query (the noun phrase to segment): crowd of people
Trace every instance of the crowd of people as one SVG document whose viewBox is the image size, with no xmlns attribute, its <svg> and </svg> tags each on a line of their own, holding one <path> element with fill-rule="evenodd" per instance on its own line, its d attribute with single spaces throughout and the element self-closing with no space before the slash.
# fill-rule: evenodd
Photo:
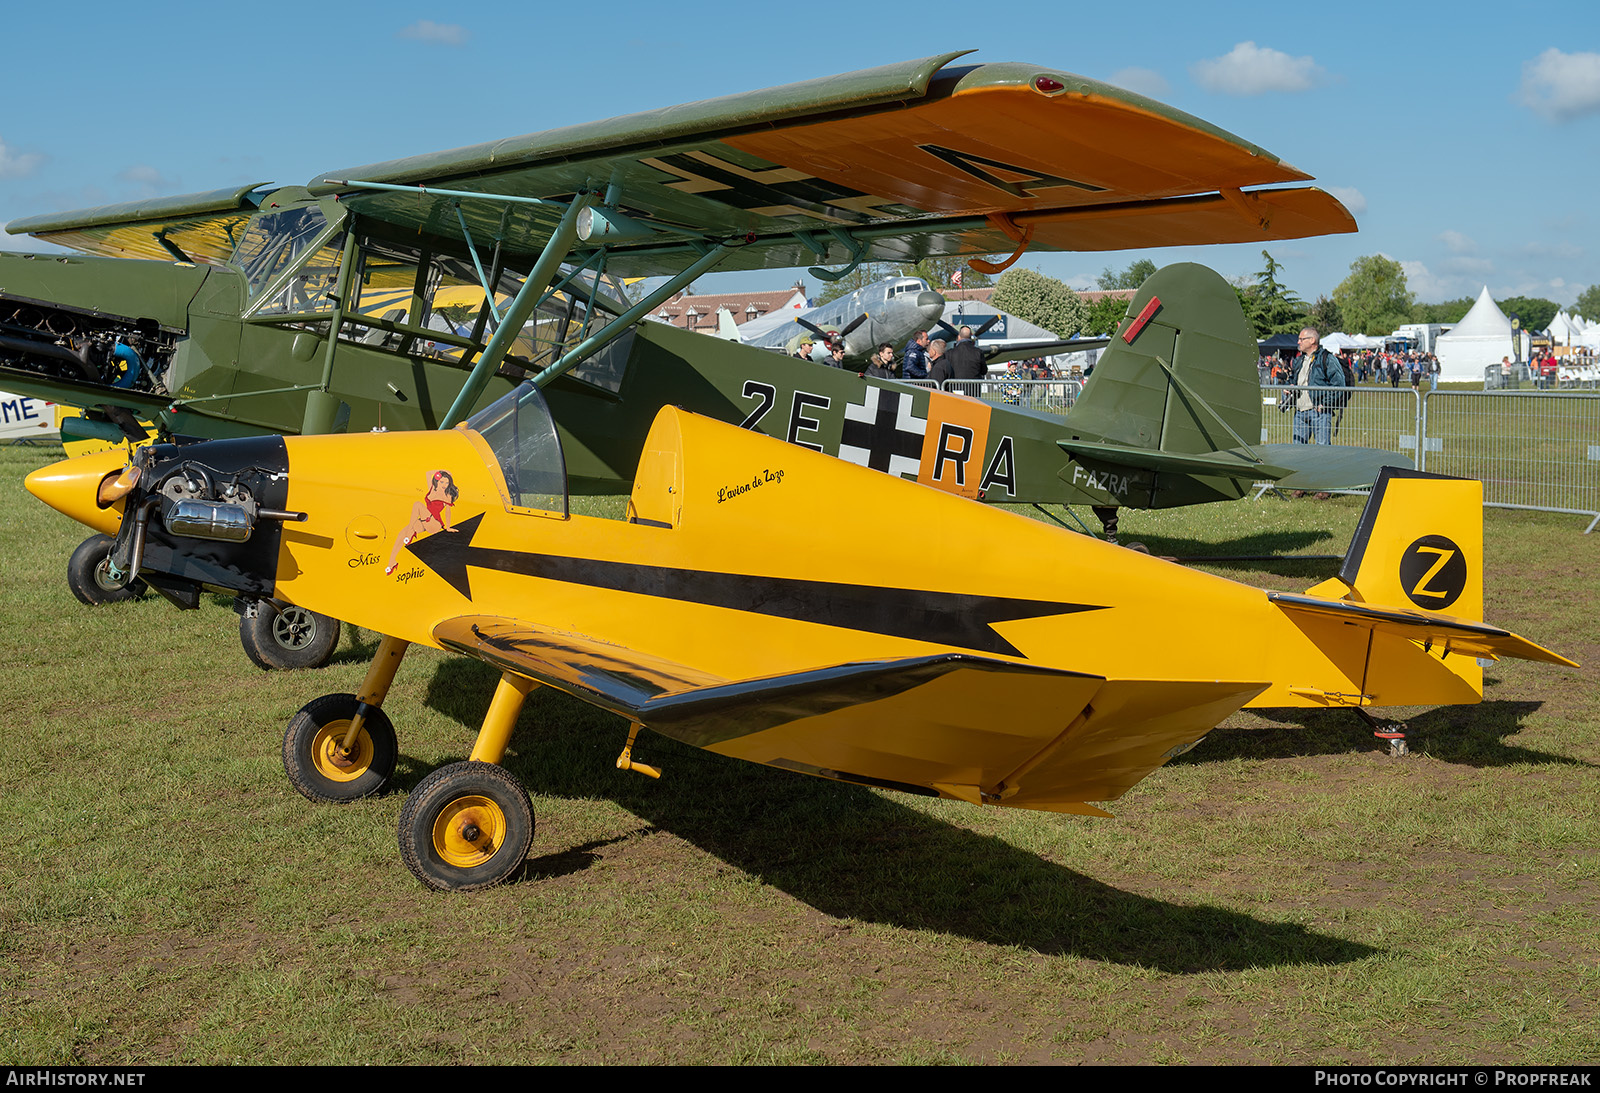
<svg viewBox="0 0 1600 1093">
<path fill-rule="evenodd" d="M 947 379 L 972 380 L 985 378 L 988 374 L 988 361 L 974 338 L 971 326 L 961 326 L 954 341 L 930 337 L 928 330 L 918 331 L 898 353 L 891 343 L 883 342 L 874 350 L 861 374 L 875 378 L 942 381 Z M 1008 364 L 1007 377 L 1017 379 L 1059 379 L 1043 356 Z M 845 369 L 845 347 L 842 339 L 831 339 L 827 345 L 829 360 L 822 362 Z M 793 357 L 811 360 L 817 342 L 807 334 L 796 343 Z"/>
<path fill-rule="evenodd" d="M 1371 384 L 1398 387 L 1404 381 L 1417 390 L 1426 382 L 1432 390 L 1437 387 L 1441 367 L 1436 355 L 1414 350 L 1402 352 L 1371 350 L 1357 350 L 1333 354 L 1348 382 L 1340 385 Z M 1281 386 L 1293 384 L 1294 357 L 1268 354 L 1257 360 L 1261 383 Z"/>
</svg>

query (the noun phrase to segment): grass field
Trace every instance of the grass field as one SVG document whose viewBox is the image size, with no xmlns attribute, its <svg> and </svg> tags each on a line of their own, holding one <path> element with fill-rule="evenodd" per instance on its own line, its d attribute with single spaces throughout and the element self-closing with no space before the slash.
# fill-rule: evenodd
<svg viewBox="0 0 1600 1093">
<path fill-rule="evenodd" d="M 1585 663 L 1581 670 L 1510 661 L 1492 668 L 1481 707 L 1404 711 L 1417 755 L 1391 760 L 1351 714 L 1272 710 L 1235 717 L 1094 820 L 909 798 L 737 763 L 648 735 L 636 754 L 666 771 L 659 783 L 613 769 L 625 725 L 548 690 L 530 698 L 506 763 L 530 788 L 539 822 L 532 859 L 510 885 L 471 895 L 429 893 L 399 864 L 394 834 L 403 794 L 435 766 L 466 755 L 495 678 L 482 664 L 416 650 L 387 700 L 402 747 L 396 793 L 342 808 L 312 806 L 288 787 L 279 762 L 284 722 L 312 696 L 356 688 L 376 636 L 347 632 L 334 665 L 317 673 L 264 674 L 245 661 L 227 601 L 209 596 L 191 613 L 154 600 L 91 610 L 71 599 L 62 571 L 83 530 L 24 495 L 20 479 L 50 453 L 0 448 L 0 678 L 11 715 L 0 743 L 0 1064 L 726 1062 L 1592 1063 L 1600 1053 L 1600 645 L 1594 620 L 1600 541 L 1571 516 L 1486 511 L 1488 618 Z M 1122 527 L 1161 553 L 1340 552 L 1362 502 L 1339 498 L 1127 514 Z M 1279 561 L 1216 571 L 1276 588 L 1302 589 L 1331 573 L 1330 563 Z"/>
</svg>

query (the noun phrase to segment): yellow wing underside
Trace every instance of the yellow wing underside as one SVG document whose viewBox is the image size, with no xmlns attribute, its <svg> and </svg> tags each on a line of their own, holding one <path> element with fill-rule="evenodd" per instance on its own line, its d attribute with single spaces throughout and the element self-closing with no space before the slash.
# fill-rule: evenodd
<svg viewBox="0 0 1600 1093">
<path fill-rule="evenodd" d="M 814 775 L 988 804 L 1101 815 L 1088 801 L 1112 801 L 1264 689 L 1263 682 L 1117 680 L 968 655 L 944 655 L 835 664 L 763 679 L 731 680 L 609 643 L 599 636 L 559 633 L 499 616 L 463 616 L 441 623 L 433 633 L 441 645 L 569 693 L 662 733 L 721 754 Z"/>
</svg>

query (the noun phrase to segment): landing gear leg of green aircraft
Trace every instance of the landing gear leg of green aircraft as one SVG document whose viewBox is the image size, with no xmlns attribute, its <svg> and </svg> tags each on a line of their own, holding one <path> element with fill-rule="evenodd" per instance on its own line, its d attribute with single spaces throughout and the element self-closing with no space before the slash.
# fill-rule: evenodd
<svg viewBox="0 0 1600 1093">
<path fill-rule="evenodd" d="M 424 885 L 437 890 L 471 890 L 491 886 L 508 878 L 525 860 L 534 832 L 534 816 L 527 792 L 510 773 L 498 766 L 527 695 L 538 683 L 507 671 L 502 676 L 468 761 L 443 766 L 423 779 L 408 796 L 399 819 L 398 841 L 403 862 Z"/>
<path fill-rule="evenodd" d="M 288 723 L 283 746 L 283 762 L 290 784 L 306 798 L 319 803 L 341 803 L 356 800 L 378 792 L 393 773 L 398 753 L 395 731 L 380 707 L 410 643 L 385 636 L 357 694 L 326 694 L 305 705 Z"/>
</svg>

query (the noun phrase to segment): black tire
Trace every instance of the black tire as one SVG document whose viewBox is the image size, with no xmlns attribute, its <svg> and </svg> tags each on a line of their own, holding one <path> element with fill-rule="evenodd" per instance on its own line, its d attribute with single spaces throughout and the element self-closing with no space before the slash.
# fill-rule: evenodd
<svg viewBox="0 0 1600 1093">
<path fill-rule="evenodd" d="M 84 604 L 94 606 L 137 599 L 143 596 L 147 587 L 143 581 L 137 578 L 120 588 L 110 583 L 106 573 L 106 566 L 115 541 L 112 537 L 97 533 L 83 541 L 73 552 L 67 566 L 68 584 L 75 597 Z"/>
<path fill-rule="evenodd" d="M 339 621 L 295 605 L 262 605 L 254 618 L 241 617 L 240 642 L 249 659 L 264 671 L 320 668 L 327 663 L 338 643 L 341 625 Z"/>
<path fill-rule="evenodd" d="M 495 764 L 470 761 L 446 765 L 424 778 L 406 799 L 400 815 L 398 835 L 401 858 L 409 870 L 428 887 L 443 891 L 475 890 L 501 883 L 523 864 L 531 845 L 535 824 L 531 802 L 525 790 L 513 776 Z"/>
<path fill-rule="evenodd" d="M 393 773 L 398 753 L 396 734 L 386 714 L 380 709 L 370 708 L 349 756 L 343 756 L 340 745 L 359 704 L 356 696 L 351 694 L 328 694 L 309 702 L 288 722 L 283 745 L 283 763 L 290 784 L 307 799 L 320 803 L 344 803 L 364 798 L 379 791 Z"/>
</svg>

